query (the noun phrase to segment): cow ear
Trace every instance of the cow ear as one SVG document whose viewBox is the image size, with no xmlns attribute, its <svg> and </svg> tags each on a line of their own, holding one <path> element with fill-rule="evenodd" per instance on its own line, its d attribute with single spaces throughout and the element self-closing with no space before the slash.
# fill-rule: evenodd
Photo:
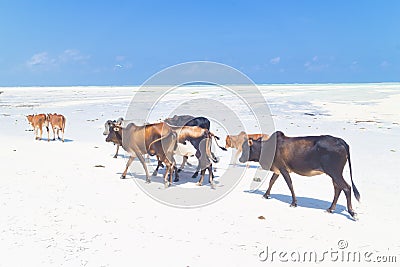
<svg viewBox="0 0 400 267">
<path fill-rule="evenodd" d="M 248 145 L 251 146 L 253 145 L 253 140 L 251 139 L 248 140 Z"/>
<path fill-rule="evenodd" d="M 119 130 L 119 127 L 115 127 L 112 129 L 116 132 L 120 131 Z"/>
</svg>

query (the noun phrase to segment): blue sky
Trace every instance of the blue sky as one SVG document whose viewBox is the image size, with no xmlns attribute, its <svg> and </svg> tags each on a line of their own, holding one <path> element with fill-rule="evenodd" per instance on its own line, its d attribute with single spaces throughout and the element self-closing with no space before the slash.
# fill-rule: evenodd
<svg viewBox="0 0 400 267">
<path fill-rule="evenodd" d="M 227 64 L 242 71 L 257 83 L 328 83 L 365 82 L 395 82 L 400 80 L 400 1 L 393 0 L 377 1 L 350 1 L 295 1 L 141 1 L 50 1 L 38 0 L 34 1 L 2 0 L 0 6 L 0 86 L 93 85 L 139 85 L 153 74 L 171 65 L 194 60 L 208 60 Z"/>
</svg>

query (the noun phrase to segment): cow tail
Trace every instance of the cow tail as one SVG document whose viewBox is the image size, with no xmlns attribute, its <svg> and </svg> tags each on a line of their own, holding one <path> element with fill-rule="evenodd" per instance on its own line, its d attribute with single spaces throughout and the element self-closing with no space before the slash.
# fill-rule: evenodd
<svg viewBox="0 0 400 267">
<path fill-rule="evenodd" d="M 228 151 L 227 150 L 226 148 L 219 145 L 217 140 L 221 139 L 213 134 L 214 133 L 209 132 L 210 136 L 214 138 L 215 141 L 217 146 L 224 151 Z"/>
<path fill-rule="evenodd" d="M 62 116 L 63 124 L 63 130 L 65 130 L 66 119 L 65 116 Z"/>
<path fill-rule="evenodd" d="M 45 125 L 48 131 L 48 128 L 50 124 L 50 115 L 49 114 L 45 114 Z"/>
<path fill-rule="evenodd" d="M 147 151 L 149 151 L 151 146 L 155 143 L 164 139 L 165 139 L 165 138 L 170 136 L 170 134 L 166 134 L 168 135 L 161 136 L 161 137 L 154 140 L 149 144 Z"/>
<path fill-rule="evenodd" d="M 352 173 L 352 169 L 350 155 L 350 149 L 348 144 L 343 140 L 344 146 L 346 150 L 347 154 L 348 164 L 349 162 L 350 175 L 353 191 L 354 194 L 357 201 L 360 201 L 360 194 L 355 185 L 353 181 Z"/>
<path fill-rule="evenodd" d="M 205 138 L 206 143 L 205 145 L 206 153 L 207 157 L 216 163 L 213 157 L 212 156 L 211 148 L 210 143 L 209 143 L 211 139 L 209 138 Z"/>
</svg>

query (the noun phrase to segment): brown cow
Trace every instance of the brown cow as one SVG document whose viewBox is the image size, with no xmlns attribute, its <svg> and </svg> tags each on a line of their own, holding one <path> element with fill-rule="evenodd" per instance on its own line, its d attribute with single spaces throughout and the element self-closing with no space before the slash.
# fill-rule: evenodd
<svg viewBox="0 0 400 267">
<path fill-rule="evenodd" d="M 42 134 L 43 132 L 42 127 L 45 126 L 48 134 L 48 142 L 49 140 L 49 129 L 48 127 L 49 125 L 47 117 L 45 114 L 39 114 L 35 115 L 30 115 L 26 116 L 29 123 L 34 129 L 35 135 L 35 139 L 37 140 L 41 140 L 42 138 Z M 38 130 L 40 130 L 40 136 L 38 136 Z"/>
<path fill-rule="evenodd" d="M 144 157 L 145 154 L 156 155 L 159 160 L 165 163 L 167 169 L 164 176 L 164 183 L 167 188 L 172 182 L 172 177 L 175 166 L 175 161 L 173 157 L 173 152 L 176 146 L 177 140 L 176 134 L 172 131 L 171 127 L 164 123 L 160 123 L 150 124 L 142 126 L 138 126 L 133 123 L 129 123 L 125 128 L 118 125 L 112 125 L 109 130 L 109 133 L 106 139 L 107 142 L 112 142 L 121 146 L 131 155 L 126 165 L 126 167 L 121 177 L 122 179 L 126 177 L 127 171 L 136 156 L 140 161 L 146 173 L 146 182 L 150 183 L 150 178 L 147 166 Z M 170 174 L 170 181 L 168 181 L 168 174 Z"/>
<path fill-rule="evenodd" d="M 200 127 L 196 126 L 174 126 L 168 125 L 171 127 L 172 131 L 176 133 L 177 137 L 177 141 L 178 143 L 174 153 L 179 155 L 183 157 L 183 161 L 180 168 L 176 172 L 180 172 L 184 167 L 187 162 L 189 156 L 194 156 L 196 151 L 192 151 L 193 146 L 185 142 L 198 138 L 205 138 L 209 135 L 209 131 Z M 161 162 L 159 161 L 157 166 L 152 175 L 155 176 L 157 175 L 159 167 L 163 166 Z M 180 181 L 179 180 L 177 173 L 174 182 Z"/>
<path fill-rule="evenodd" d="M 186 153 L 191 150 L 186 142 L 186 141 L 190 141 L 197 140 L 197 150 L 195 147 L 191 146 L 195 151 L 194 155 L 198 158 L 199 164 L 197 168 L 197 172 L 201 170 L 201 176 L 198 185 L 202 185 L 204 178 L 206 169 L 209 171 L 209 180 L 211 187 L 214 187 L 213 178 L 212 167 L 212 163 L 213 157 L 211 151 L 212 138 L 217 139 L 215 135 L 208 130 L 197 126 L 171 126 L 171 128 L 177 135 L 178 145 L 174 152 L 183 156 L 183 161 L 181 167 L 178 172 L 183 169 L 183 167 L 187 160 L 189 155 L 184 153 Z M 160 162 L 152 175 L 156 175 L 160 164 Z M 177 174 L 174 182 L 180 181 Z M 183 144 L 187 144 L 183 146 Z"/>
<path fill-rule="evenodd" d="M 307 176 L 312 176 L 324 173 L 328 175 L 332 178 L 334 189 L 334 199 L 327 211 L 331 213 L 335 210 L 337 201 L 341 192 L 344 191 L 347 201 L 347 208 L 350 215 L 354 218 L 356 215 L 352 207 L 351 200 L 351 187 L 344 179 L 342 173 L 347 160 L 349 165 L 351 181 L 355 197 L 359 201 L 360 195 L 352 179 L 352 171 L 350 157 L 349 146 L 343 139 L 327 135 L 319 136 L 293 137 L 288 137 L 278 130 L 266 141 L 256 140 L 246 140 L 243 144 L 243 153 L 239 160 L 243 163 L 247 161 L 258 161 L 263 169 L 270 170 L 274 173 L 271 178 L 268 189 L 264 195 L 265 198 L 270 198 L 270 192 L 273 185 L 280 174 L 283 176 L 292 194 L 292 201 L 291 206 L 297 206 L 297 202 L 289 172 L 294 172 L 300 175 Z"/>
<path fill-rule="evenodd" d="M 226 144 L 225 148 L 233 148 L 237 149 L 237 151 L 234 157 L 233 164 L 236 164 L 238 156 L 242 153 L 242 145 L 246 138 L 249 139 L 258 140 L 256 139 L 262 138 L 262 140 L 267 140 L 270 136 L 266 134 L 247 134 L 243 131 L 242 131 L 237 135 L 227 135 L 226 140 Z"/>
<path fill-rule="evenodd" d="M 66 120 L 64 116 L 63 115 L 54 113 L 55 114 L 49 114 L 48 113 L 47 118 L 50 124 L 51 122 L 51 127 L 53 131 L 53 140 L 55 140 L 55 132 L 57 129 L 57 134 L 59 140 L 60 138 L 59 133 L 61 129 L 62 135 L 62 142 L 64 142 L 64 133 Z"/>
</svg>

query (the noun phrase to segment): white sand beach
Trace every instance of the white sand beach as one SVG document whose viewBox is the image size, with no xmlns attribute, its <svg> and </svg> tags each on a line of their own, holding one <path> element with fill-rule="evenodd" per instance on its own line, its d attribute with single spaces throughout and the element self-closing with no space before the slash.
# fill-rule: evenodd
<svg viewBox="0 0 400 267">
<path fill-rule="evenodd" d="M 136 182 L 143 179 L 144 171 L 137 159 L 133 164 L 133 172 L 124 179 L 119 179 L 127 160 L 122 149 L 118 158 L 113 158 L 116 147 L 106 142 L 103 133 L 105 120 L 124 117 L 138 87 L 0 87 L 0 212 L 0 266 L 247 266 L 288 265 L 306 252 L 315 252 L 319 262 L 303 260 L 307 266 L 315 265 L 324 266 L 341 264 L 348 261 L 331 255 L 335 251 L 360 253 L 362 259 L 351 263 L 362 267 L 370 260 L 369 266 L 375 266 L 386 256 L 396 256 L 400 262 L 399 212 L 400 120 L 400 84 L 396 83 L 367 84 L 263 85 L 257 86 L 269 104 L 276 130 L 281 130 L 288 136 L 319 135 L 328 134 L 343 138 L 350 146 L 354 182 L 362 196 L 359 204 L 352 194 L 353 206 L 358 215 L 358 221 L 353 220 L 346 210 L 346 200 L 344 194 L 339 197 L 337 209 L 332 215 L 325 212 L 334 197 L 331 178 L 325 175 L 307 177 L 291 174 L 298 201 L 298 208 L 290 208 L 291 194 L 281 176 L 272 189 L 272 199 L 262 199 L 268 182 L 253 191 L 255 173 L 258 165 L 252 162 L 249 168 L 242 164 L 235 168 L 244 175 L 236 187 L 214 203 L 196 208 L 176 208 L 157 202 L 141 190 Z M 168 101 L 160 104 L 161 111 L 166 111 L 183 99 L 207 96 L 228 106 L 241 118 L 249 131 L 257 131 L 246 111 L 234 103 L 234 99 L 229 93 L 210 86 L 190 86 L 168 95 Z M 47 141 L 47 134 L 43 133 L 43 140 L 37 141 L 25 115 L 55 112 L 66 115 L 65 141 Z M 229 150 L 225 152 L 214 147 L 214 151 L 221 160 L 215 165 L 217 180 L 227 168 L 235 151 Z M 223 122 L 212 121 L 211 130 L 220 136 L 222 146 L 227 133 Z M 183 182 L 178 187 L 196 188 L 194 180 L 190 178 L 194 166 L 183 172 Z M 212 191 L 206 183 L 199 191 L 209 195 L 225 189 L 221 186 Z M 186 114 L 200 113 L 197 106 L 186 106 Z M 150 186 L 159 186 L 163 170 Z M 344 171 L 345 180 L 350 181 L 348 164 Z M 236 86 L 237 90 L 246 95 L 246 86 Z M 163 194 L 174 193 L 174 188 L 163 189 Z M 152 120 L 164 119 L 161 115 L 153 114 Z M 275 251 L 275 256 L 266 258 L 267 248 L 269 253 Z M 191 157 L 190 162 L 196 165 L 196 160 Z"/>
</svg>

